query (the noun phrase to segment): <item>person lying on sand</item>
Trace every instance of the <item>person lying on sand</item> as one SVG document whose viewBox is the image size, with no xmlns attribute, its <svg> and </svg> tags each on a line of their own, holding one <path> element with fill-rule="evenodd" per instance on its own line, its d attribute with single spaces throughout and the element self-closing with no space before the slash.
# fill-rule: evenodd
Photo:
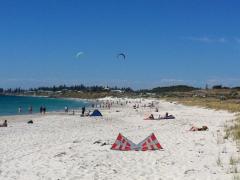
<svg viewBox="0 0 240 180">
<path fill-rule="evenodd" d="M 165 116 L 163 116 L 159 115 L 158 118 L 159 120 L 164 119 L 174 119 L 176 118 L 172 115 L 168 115 L 168 113 L 166 113 Z"/>
<path fill-rule="evenodd" d="M 3 124 L 0 124 L 0 127 L 7 127 L 7 120 L 5 120 Z"/>
<path fill-rule="evenodd" d="M 149 119 L 154 119 L 154 117 L 152 113 L 149 117 Z"/>
<path fill-rule="evenodd" d="M 169 115 L 167 111 L 164 117 L 162 117 L 159 115 L 158 119 L 174 119 L 176 118 L 172 115 Z"/>
<path fill-rule="evenodd" d="M 208 130 L 208 127 L 207 126 L 203 126 L 200 128 L 193 126 L 192 126 L 189 131 L 204 131 Z"/>
<path fill-rule="evenodd" d="M 89 111 L 85 113 L 85 116 L 90 116 L 91 111 L 89 109 Z"/>
<path fill-rule="evenodd" d="M 33 122 L 34 121 L 30 120 L 26 123 L 31 124 L 33 124 Z"/>
<path fill-rule="evenodd" d="M 144 119 L 145 120 L 154 120 L 154 118 L 153 114 L 149 114 L 151 115 L 149 117 Z"/>
</svg>

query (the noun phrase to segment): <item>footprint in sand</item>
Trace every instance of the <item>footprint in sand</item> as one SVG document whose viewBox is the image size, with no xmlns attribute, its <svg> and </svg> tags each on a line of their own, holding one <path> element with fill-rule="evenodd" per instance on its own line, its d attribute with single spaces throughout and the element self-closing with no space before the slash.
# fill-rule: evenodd
<svg viewBox="0 0 240 180">
<path fill-rule="evenodd" d="M 195 147 L 196 146 L 200 145 L 198 146 L 204 146 L 204 144 L 199 143 L 195 143 Z"/>
<path fill-rule="evenodd" d="M 204 168 L 208 169 L 210 168 L 206 165 L 204 165 Z"/>
<path fill-rule="evenodd" d="M 195 170 L 194 169 L 191 169 L 187 170 L 183 173 L 186 174 L 190 174 L 195 172 Z"/>
<path fill-rule="evenodd" d="M 73 143 L 80 143 L 82 141 L 78 140 L 74 140 Z"/>
<path fill-rule="evenodd" d="M 113 169 L 113 171 L 116 175 L 117 171 L 117 170 Z"/>
<path fill-rule="evenodd" d="M 98 140 L 93 143 L 93 144 L 97 144 L 101 143 L 101 140 Z"/>
<path fill-rule="evenodd" d="M 61 157 L 67 154 L 65 153 L 67 152 L 62 152 L 58 154 L 53 157 Z"/>
</svg>

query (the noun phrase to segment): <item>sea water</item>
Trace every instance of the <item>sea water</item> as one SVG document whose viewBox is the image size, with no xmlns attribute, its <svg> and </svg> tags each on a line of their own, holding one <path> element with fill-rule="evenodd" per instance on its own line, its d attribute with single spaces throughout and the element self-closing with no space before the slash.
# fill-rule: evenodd
<svg viewBox="0 0 240 180">
<path fill-rule="evenodd" d="M 59 98 L 36 97 L 18 96 L 1 96 L 0 94 L 0 116 L 7 115 L 12 115 L 29 114 L 29 107 L 32 106 L 32 113 L 39 113 L 40 109 L 41 106 L 45 106 L 47 112 L 52 111 L 64 111 L 65 106 L 66 106 L 70 109 L 79 109 L 84 106 L 88 106 L 89 104 L 87 101 L 63 99 Z M 19 107 L 21 107 L 22 112 L 19 112 Z"/>
</svg>

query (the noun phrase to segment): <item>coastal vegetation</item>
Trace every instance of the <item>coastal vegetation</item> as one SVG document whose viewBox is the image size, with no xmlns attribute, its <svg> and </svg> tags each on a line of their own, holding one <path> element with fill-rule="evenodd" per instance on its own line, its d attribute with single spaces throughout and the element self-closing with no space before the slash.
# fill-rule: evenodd
<svg viewBox="0 0 240 180">
<path fill-rule="evenodd" d="M 134 90 L 129 87 L 120 87 L 114 86 L 116 87 L 100 86 L 86 86 L 82 84 L 80 85 L 74 85 L 72 86 L 62 85 L 47 87 L 42 87 L 25 89 L 19 88 L 10 88 L 6 89 L 0 88 L 0 95 L 34 95 L 38 96 L 40 95 L 58 97 L 77 97 L 81 98 L 84 97 L 92 98 L 110 96 L 120 96 L 118 95 L 125 96 L 149 97 L 174 98 L 186 98 L 207 99 L 212 98 L 218 100 L 233 100 L 237 101 L 240 97 L 240 87 L 225 87 L 220 85 L 216 85 L 209 89 L 206 85 L 206 89 L 184 85 L 169 86 L 161 87 L 157 87 L 150 89 L 146 89 Z"/>
</svg>

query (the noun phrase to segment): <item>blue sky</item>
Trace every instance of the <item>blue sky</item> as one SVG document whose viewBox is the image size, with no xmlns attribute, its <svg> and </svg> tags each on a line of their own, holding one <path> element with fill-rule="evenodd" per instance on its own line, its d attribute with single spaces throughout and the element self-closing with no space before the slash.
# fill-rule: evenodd
<svg viewBox="0 0 240 180">
<path fill-rule="evenodd" d="M 23 88 L 64 84 L 70 85 L 83 83 L 89 85 L 129 86 L 135 88 L 151 88 L 157 86 L 184 84 L 203 87 L 207 84 L 211 85 L 220 84 L 228 86 L 240 86 L 240 5 L 240 1 L 234 0 L 116 0 L 23 0 L 1 0 L 0 6 L 0 87 L 23 87 Z M 116 57 L 119 52 L 124 52 L 127 56 L 125 60 Z M 84 52 L 79 59 L 75 57 L 78 52 Z"/>
</svg>

